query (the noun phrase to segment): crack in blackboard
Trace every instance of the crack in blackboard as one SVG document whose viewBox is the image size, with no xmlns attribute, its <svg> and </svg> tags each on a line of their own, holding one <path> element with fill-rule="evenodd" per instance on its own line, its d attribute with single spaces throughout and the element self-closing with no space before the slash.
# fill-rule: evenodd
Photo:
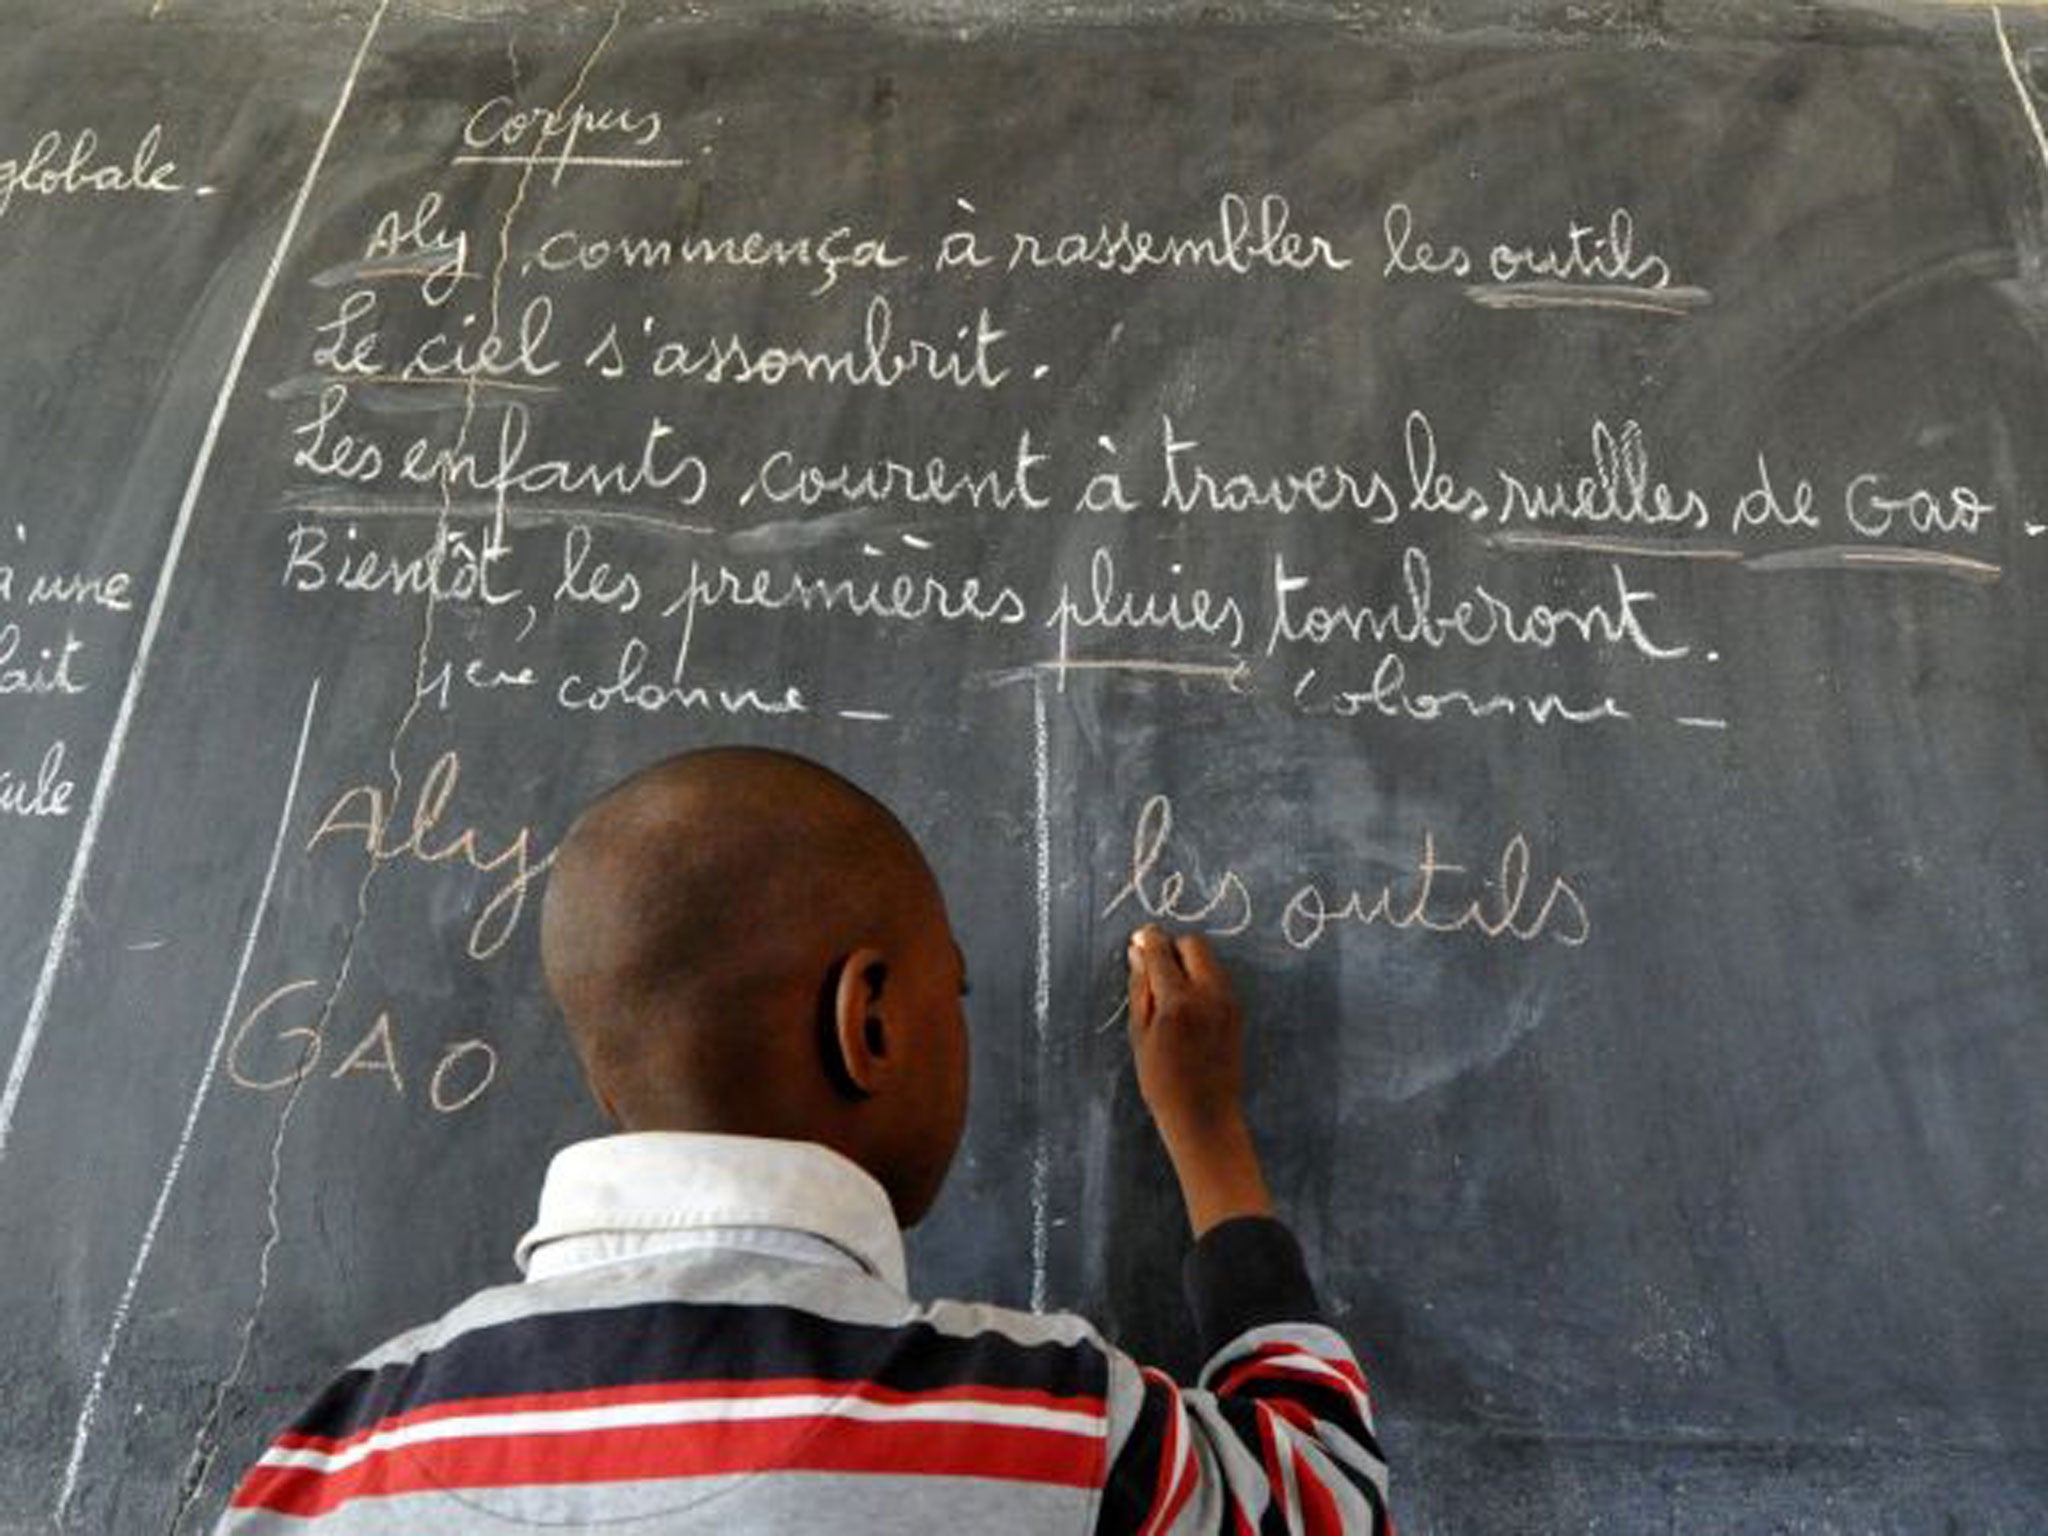
<svg viewBox="0 0 2048 1536">
<path fill-rule="evenodd" d="M 370 915 L 370 893 L 383 864 L 372 858 L 356 890 L 356 910 L 344 938 L 334 980 L 309 1031 L 271 1141 L 266 1199 L 266 1234 L 259 1254 L 257 1292 L 243 1320 L 237 1352 L 226 1376 L 216 1383 L 193 1439 L 167 1532 L 175 1536 L 205 1489 L 217 1450 L 218 1427 L 229 1397 L 246 1370 L 271 1284 L 271 1260 L 282 1239 L 281 1204 L 284 1147 L 292 1118 L 352 970 L 353 961 Z M 420 712 L 433 637 L 437 597 L 430 583 L 424 595 L 421 630 L 409 700 L 392 733 L 386 755 L 393 804 L 403 792 L 404 774 L 399 755 L 405 738 Z M 500 320 L 503 277 L 510 260 L 512 224 L 525 201 L 534 166 L 525 165 L 499 223 L 499 250 L 490 285 L 489 322 L 494 334 Z M 625 0 L 616 0 L 610 22 L 579 65 L 566 94 L 554 109 L 558 114 L 573 106 L 582 94 L 591 71 L 622 25 Z M 477 410 L 477 381 L 472 377 L 465 384 L 463 414 L 455 435 L 454 453 L 461 453 Z M 452 486 L 444 479 L 435 537 L 443 541 L 452 511 Z M 515 95 L 520 85 L 517 55 L 508 36 L 507 50 Z"/>
</svg>

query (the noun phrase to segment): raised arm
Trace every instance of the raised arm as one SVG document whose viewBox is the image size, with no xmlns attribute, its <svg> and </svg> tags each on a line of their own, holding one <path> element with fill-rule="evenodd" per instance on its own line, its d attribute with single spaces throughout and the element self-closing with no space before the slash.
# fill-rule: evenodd
<svg viewBox="0 0 2048 1536">
<path fill-rule="evenodd" d="M 1131 938 L 1129 1032 L 1140 1088 L 1176 1171 L 1195 1241 L 1183 1275 L 1207 1362 L 1194 1390 L 1122 1356 L 1112 1357 L 1112 1459 L 1097 1527 L 1100 1534 L 1239 1531 L 1390 1532 L 1385 1471 L 1364 1376 L 1347 1343 L 1324 1323 L 1299 1247 L 1274 1210 L 1243 1107 L 1242 1014 L 1226 973 L 1205 940 L 1146 927 Z"/>
</svg>

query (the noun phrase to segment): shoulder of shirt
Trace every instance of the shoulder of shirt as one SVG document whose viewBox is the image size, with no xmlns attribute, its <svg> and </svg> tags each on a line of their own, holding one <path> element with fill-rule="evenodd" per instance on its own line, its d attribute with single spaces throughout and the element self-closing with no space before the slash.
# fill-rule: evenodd
<svg viewBox="0 0 2048 1536">
<path fill-rule="evenodd" d="M 987 1303 L 942 1299 L 914 1305 L 916 1315 L 942 1332 L 953 1335 L 995 1333 L 1022 1344 L 1042 1343 L 1090 1347 L 1109 1354 L 1115 1351 L 1089 1320 L 1073 1312 L 1033 1312 Z"/>
<path fill-rule="evenodd" d="M 1022 1346 L 1048 1345 L 1089 1350 L 1113 1357 L 1120 1353 L 1086 1317 L 1070 1312 L 1036 1312 L 985 1302 L 945 1298 L 916 1301 L 873 1277 L 850 1271 L 791 1262 L 764 1264 L 755 1256 L 729 1263 L 680 1267 L 656 1258 L 623 1260 L 547 1280 L 514 1282 L 477 1291 L 443 1315 L 395 1335 L 353 1362 L 351 1370 L 372 1371 L 413 1360 L 477 1331 L 558 1314 L 670 1302 L 791 1308 L 852 1326 L 906 1328 L 922 1325 L 950 1339 L 993 1335 Z"/>
</svg>

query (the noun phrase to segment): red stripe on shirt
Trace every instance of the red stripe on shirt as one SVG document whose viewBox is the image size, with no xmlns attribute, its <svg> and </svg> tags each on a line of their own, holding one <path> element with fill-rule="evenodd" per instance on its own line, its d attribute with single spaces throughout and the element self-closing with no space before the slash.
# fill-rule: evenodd
<svg viewBox="0 0 2048 1536">
<path fill-rule="evenodd" d="M 1150 1511 L 1139 1536 L 1154 1536 L 1170 1527 L 1172 1517 L 1167 1508 L 1176 1490 L 1176 1467 L 1180 1459 L 1184 1432 L 1183 1411 L 1177 1387 L 1164 1373 L 1150 1367 L 1140 1367 L 1141 1379 L 1150 1387 L 1156 1387 L 1166 1396 L 1165 1421 L 1160 1460 Z"/>
<path fill-rule="evenodd" d="M 1202 1465 L 1198 1455 L 1190 1453 L 1185 1460 L 1178 1482 L 1168 1503 L 1161 1514 L 1158 1527 L 1161 1532 L 1169 1531 L 1190 1502 L 1200 1484 Z"/>
<path fill-rule="evenodd" d="M 1259 1448 L 1261 1461 L 1272 1500 L 1284 1509 L 1288 1507 L 1288 1502 L 1282 1464 L 1282 1449 L 1278 1442 L 1278 1425 L 1282 1422 L 1278 1416 L 1261 1406 L 1256 1416 L 1259 1434 Z"/>
<path fill-rule="evenodd" d="M 1304 1530 L 1309 1533 L 1329 1533 L 1333 1536 L 1340 1536 L 1345 1527 L 1340 1509 L 1333 1495 L 1305 1456 L 1297 1450 L 1290 1452 L 1300 1499 L 1300 1510 Z"/>
<path fill-rule="evenodd" d="M 1349 1383 L 1325 1373 L 1294 1364 L 1275 1362 L 1241 1373 L 1234 1373 L 1225 1391 L 1233 1394 L 1243 1392 L 1247 1386 L 1268 1383 L 1295 1383 L 1316 1387 L 1351 1400 L 1352 1405 L 1362 1418 L 1370 1417 L 1370 1404 L 1363 1393 Z"/>
<path fill-rule="evenodd" d="M 1226 1396 L 1241 1389 L 1247 1382 L 1268 1379 L 1296 1380 L 1319 1385 L 1329 1390 L 1354 1392 L 1370 1410 L 1370 1399 L 1362 1376 L 1355 1368 L 1347 1371 L 1336 1361 L 1297 1348 L 1272 1350 L 1236 1365 L 1215 1389 L 1219 1396 Z"/>
<path fill-rule="evenodd" d="M 612 1482 L 795 1471 L 979 1477 L 1081 1488 L 1094 1486 L 1101 1476 L 1102 1441 L 1098 1436 L 1043 1429 L 921 1421 L 881 1424 L 814 1415 L 764 1421 L 717 1420 L 699 1424 L 609 1428 L 580 1432 L 469 1436 L 378 1451 L 338 1472 L 258 1465 L 244 1481 L 231 1502 L 238 1508 L 260 1508 L 301 1518 L 322 1514 L 354 1498 L 456 1489 Z"/>
<path fill-rule="evenodd" d="M 801 1394 L 888 1404 L 959 1402 L 1031 1407 L 1103 1416 L 1107 1410 L 1101 1395 L 1063 1396 L 1037 1389 L 993 1387 L 970 1384 L 906 1392 L 863 1380 L 827 1380 L 816 1377 L 638 1383 L 621 1386 L 452 1399 L 384 1417 L 340 1439 L 285 1431 L 274 1440 L 277 1447 L 335 1454 L 374 1436 L 428 1422 L 457 1417 L 715 1399 L 752 1399 Z"/>
</svg>

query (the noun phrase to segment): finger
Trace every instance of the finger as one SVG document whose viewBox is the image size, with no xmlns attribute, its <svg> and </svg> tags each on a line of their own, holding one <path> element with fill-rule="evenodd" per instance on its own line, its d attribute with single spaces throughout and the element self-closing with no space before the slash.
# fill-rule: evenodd
<svg viewBox="0 0 2048 1536">
<path fill-rule="evenodd" d="M 1157 926 L 1148 924 L 1132 935 L 1133 964 L 1142 969 L 1153 1001 L 1162 1007 L 1188 990 L 1187 978 L 1173 940 Z"/>
<path fill-rule="evenodd" d="M 1127 944 L 1127 981 L 1128 1019 L 1131 1030 L 1135 1033 L 1151 1023 L 1152 995 L 1138 937 L 1134 932 Z"/>
<path fill-rule="evenodd" d="M 1174 942 L 1178 959 L 1193 985 L 1201 991 L 1214 993 L 1227 997 L 1231 992 L 1231 982 L 1227 971 L 1204 936 L 1192 933 L 1180 936 Z"/>
<path fill-rule="evenodd" d="M 1157 970 L 1163 967 L 1170 972 L 1179 973 L 1180 961 L 1173 937 L 1156 924 L 1147 923 L 1132 932 L 1130 943 L 1135 963 L 1143 963 L 1149 970 Z"/>
</svg>

